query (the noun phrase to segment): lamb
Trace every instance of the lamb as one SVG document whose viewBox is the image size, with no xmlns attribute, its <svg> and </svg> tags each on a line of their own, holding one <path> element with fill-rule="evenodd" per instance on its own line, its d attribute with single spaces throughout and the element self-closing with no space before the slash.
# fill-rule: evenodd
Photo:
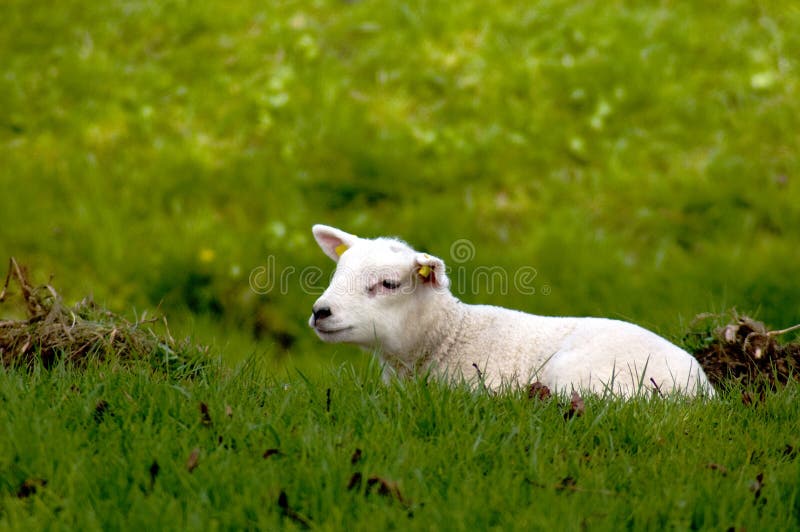
<svg viewBox="0 0 800 532">
<path fill-rule="evenodd" d="M 322 251 L 337 263 L 330 285 L 314 304 L 309 324 L 323 341 L 350 343 L 377 351 L 384 365 L 384 379 L 424 373 L 482 383 L 492 390 L 508 386 L 522 386 L 537 380 L 560 394 L 574 391 L 630 397 L 642 393 L 713 394 L 713 389 L 698 362 L 689 354 L 656 334 L 631 323 L 603 318 L 545 317 L 494 306 L 465 304 L 451 294 L 444 262 L 437 257 L 415 251 L 403 241 L 392 238 L 365 239 L 326 225 L 314 225 L 312 232 Z"/>
</svg>

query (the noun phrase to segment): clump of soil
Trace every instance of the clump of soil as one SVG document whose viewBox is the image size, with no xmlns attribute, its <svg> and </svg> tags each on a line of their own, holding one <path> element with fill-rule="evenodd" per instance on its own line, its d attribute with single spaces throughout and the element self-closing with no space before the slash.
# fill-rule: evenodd
<svg viewBox="0 0 800 532">
<path fill-rule="evenodd" d="M 21 301 L 24 305 L 25 319 L 11 320 L 0 320 L 0 356 L 3 366 L 32 367 L 38 359 L 46 367 L 51 367 L 62 359 L 71 364 L 82 365 L 91 359 L 102 360 L 112 357 L 124 361 L 147 360 L 155 367 L 189 376 L 202 370 L 207 359 L 207 348 L 193 345 L 187 340 L 176 342 L 169 333 L 164 319 L 165 334 L 161 336 L 155 332 L 154 325 L 163 319 L 147 319 L 143 316 L 132 322 L 98 305 L 89 297 L 72 306 L 65 305 L 59 293 L 49 284 L 34 286 L 29 282 L 25 268 L 19 266 L 15 259 L 11 257 L 8 271 L 0 297 L 0 303 L 5 303 L 10 294 L 9 289 L 12 279 L 20 287 Z"/>
<path fill-rule="evenodd" d="M 728 317 L 714 314 L 705 314 L 697 316 L 685 341 L 703 368 L 714 387 L 721 387 L 732 380 L 749 386 L 774 388 L 791 380 L 800 380 L 800 340 L 783 343 L 779 342 L 779 337 L 795 330 L 800 329 L 800 325 L 781 330 L 769 330 L 763 323 L 732 311 Z"/>
</svg>

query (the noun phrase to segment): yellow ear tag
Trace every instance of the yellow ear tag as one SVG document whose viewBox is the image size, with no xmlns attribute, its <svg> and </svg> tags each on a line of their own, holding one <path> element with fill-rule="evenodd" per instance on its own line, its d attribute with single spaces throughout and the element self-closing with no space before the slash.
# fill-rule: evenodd
<svg viewBox="0 0 800 532">
<path fill-rule="evenodd" d="M 338 256 L 341 256 L 348 248 L 349 247 L 344 244 L 339 244 L 341 245 L 336 246 L 335 251 Z"/>
<path fill-rule="evenodd" d="M 424 278 L 428 278 L 431 272 L 431 268 L 427 265 L 422 265 L 418 271 L 419 275 Z"/>
</svg>

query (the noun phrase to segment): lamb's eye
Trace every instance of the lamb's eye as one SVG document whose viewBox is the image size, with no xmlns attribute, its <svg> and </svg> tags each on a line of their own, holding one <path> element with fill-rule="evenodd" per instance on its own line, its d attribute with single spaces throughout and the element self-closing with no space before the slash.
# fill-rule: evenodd
<svg viewBox="0 0 800 532">
<path fill-rule="evenodd" d="M 386 279 L 388 280 L 383 280 L 382 283 L 383 288 L 390 290 L 394 290 L 400 287 L 400 282 L 390 280 Z"/>
</svg>

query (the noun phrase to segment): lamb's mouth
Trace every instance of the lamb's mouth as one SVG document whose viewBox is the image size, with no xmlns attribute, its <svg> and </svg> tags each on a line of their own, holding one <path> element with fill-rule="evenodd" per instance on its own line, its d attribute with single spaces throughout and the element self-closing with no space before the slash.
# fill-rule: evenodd
<svg viewBox="0 0 800 532">
<path fill-rule="evenodd" d="M 347 326 L 349 327 L 345 327 L 337 329 L 325 329 L 317 327 L 316 326 L 316 330 L 319 334 L 332 335 L 343 332 L 349 330 L 353 328 L 352 326 Z"/>
</svg>

